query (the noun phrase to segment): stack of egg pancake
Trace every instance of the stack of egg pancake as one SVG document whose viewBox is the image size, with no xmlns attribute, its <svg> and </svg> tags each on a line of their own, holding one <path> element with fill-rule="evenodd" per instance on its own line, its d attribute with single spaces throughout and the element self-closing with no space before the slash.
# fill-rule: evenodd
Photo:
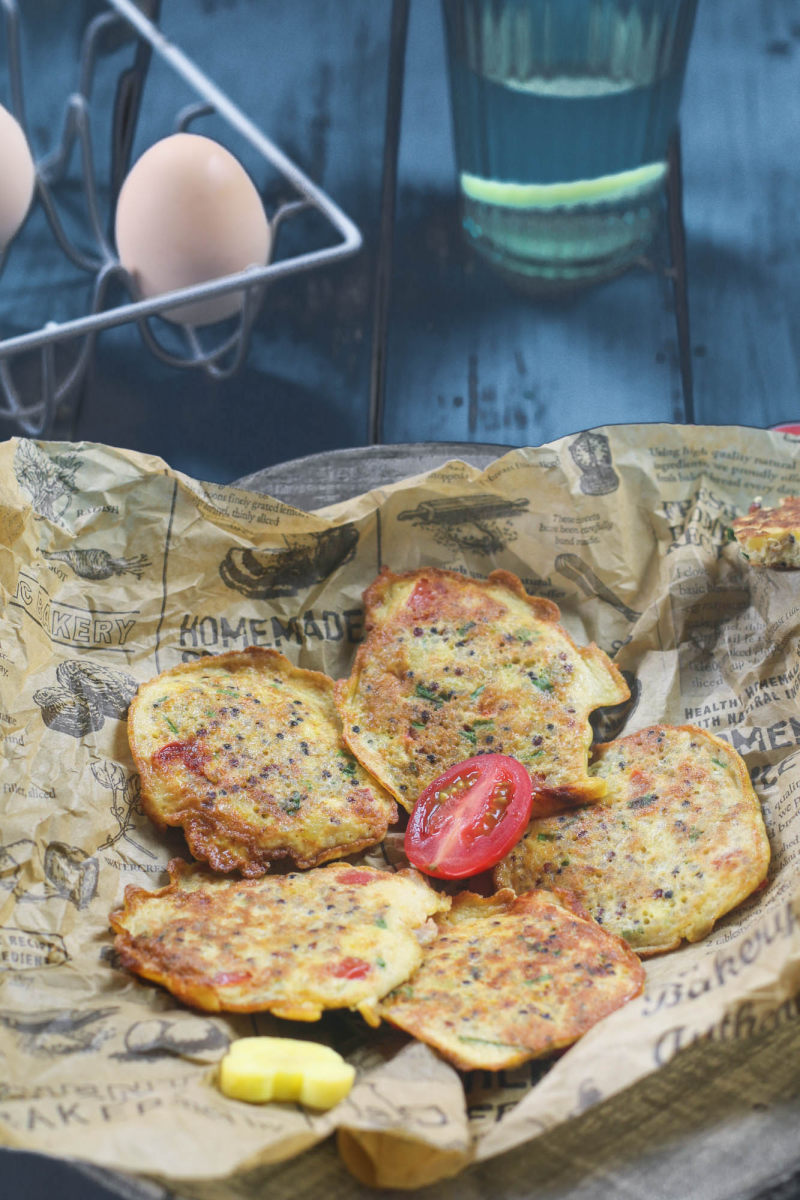
<svg viewBox="0 0 800 1200">
<path fill-rule="evenodd" d="M 365 593 L 366 634 L 348 679 L 335 683 L 318 672 L 301 670 L 276 651 L 256 649 L 210 657 L 175 668 L 140 686 L 129 715 L 129 735 L 147 813 L 159 827 L 182 826 L 195 863 L 171 862 L 169 885 L 154 893 L 129 886 L 123 909 L 111 915 L 122 963 L 195 1006 L 213 1011 L 265 1011 L 296 1020 L 316 1020 L 326 1008 L 355 1008 L 371 1025 L 385 1019 L 433 1046 L 459 1068 L 499 1069 L 563 1048 L 642 989 L 642 958 L 699 938 L 765 879 L 770 853 L 760 809 L 741 758 L 723 742 L 693 727 L 655 727 L 592 749 L 589 718 L 594 709 L 623 702 L 630 693 L 619 671 L 596 646 L 577 646 L 561 626 L 556 605 L 528 595 L 517 577 L 498 570 L 482 581 L 432 567 L 397 575 L 385 569 Z M 495 895 L 455 894 L 409 867 L 393 873 L 341 860 L 381 842 L 402 807 L 410 813 L 421 791 L 452 764 L 481 753 L 511 754 L 526 767 L 538 795 L 534 816 L 519 842 L 494 871 Z"/>
<path fill-rule="evenodd" d="M 733 532 L 742 554 L 752 566 L 790 569 L 800 567 L 800 496 L 787 496 L 777 506 L 769 507 L 754 501 L 746 515 L 735 518 L 732 524 Z"/>
</svg>

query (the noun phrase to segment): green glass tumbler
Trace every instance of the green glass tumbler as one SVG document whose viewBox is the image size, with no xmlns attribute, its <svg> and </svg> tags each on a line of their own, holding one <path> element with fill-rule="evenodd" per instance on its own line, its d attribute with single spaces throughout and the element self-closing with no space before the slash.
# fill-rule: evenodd
<svg viewBox="0 0 800 1200">
<path fill-rule="evenodd" d="M 607 278 L 627 268 L 646 251 L 663 213 L 669 139 L 677 126 L 679 105 L 698 0 L 443 0 L 453 125 L 465 235 L 476 251 L 517 282 L 536 290 L 562 289 Z"/>
</svg>

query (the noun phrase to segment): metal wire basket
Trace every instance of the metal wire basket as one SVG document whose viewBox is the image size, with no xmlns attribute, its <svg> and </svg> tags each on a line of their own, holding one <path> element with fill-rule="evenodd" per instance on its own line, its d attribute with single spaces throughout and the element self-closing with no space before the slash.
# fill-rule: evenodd
<svg viewBox="0 0 800 1200">
<path fill-rule="evenodd" d="M 88 25 L 83 36 L 77 87 L 66 99 L 61 136 L 57 147 L 36 162 L 36 203 L 41 205 L 59 251 L 92 283 L 90 311 L 76 319 L 46 322 L 41 328 L 0 341 L 0 418 L 8 418 L 27 436 L 40 436 L 51 430 L 56 413 L 69 406 L 87 373 L 98 333 L 113 326 L 136 321 L 145 343 L 157 358 L 172 367 L 196 369 L 218 379 L 232 375 L 246 356 L 251 330 L 268 282 L 337 261 L 356 253 L 362 245 L 361 233 L 345 213 L 292 162 L 154 23 L 159 1 L 104 0 L 106 7 Z M 214 113 L 280 175 L 292 197 L 268 213 L 272 234 L 272 257 L 268 264 L 145 300 L 137 298 L 134 282 L 120 263 L 104 227 L 90 133 L 92 117 L 91 96 L 101 41 L 114 27 L 124 32 L 133 49 L 132 62 L 119 78 L 112 119 L 111 175 L 112 193 L 118 189 L 128 165 L 142 91 L 153 52 L 189 87 L 198 100 L 176 114 L 175 130 L 184 130 L 199 118 Z M 213 297 L 233 291 L 243 292 L 244 300 L 238 317 L 201 333 L 191 326 L 165 325 L 158 316 L 186 303 Z M 11 110 L 28 137 L 21 51 L 21 23 L 17 0 L 0 0 L 0 9 L 5 23 Z M 60 213 L 59 189 L 76 148 L 79 154 L 82 202 L 92 245 L 87 252 L 69 233 Z M 329 239 L 322 248 L 285 253 L 280 232 L 296 215 L 314 209 L 323 219 Z M 36 351 L 40 358 L 36 396 L 32 397 L 28 371 L 24 387 L 15 379 L 16 362 Z M 68 342 L 78 347 L 64 366 L 56 357 L 56 346 Z M 125 296 L 123 303 L 112 303 L 113 292 Z M 6 256 L 0 252 L 0 274 Z"/>
</svg>

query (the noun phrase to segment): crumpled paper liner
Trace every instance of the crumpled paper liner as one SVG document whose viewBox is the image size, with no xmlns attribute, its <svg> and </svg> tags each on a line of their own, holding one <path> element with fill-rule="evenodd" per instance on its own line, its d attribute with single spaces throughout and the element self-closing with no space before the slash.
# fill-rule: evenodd
<svg viewBox="0 0 800 1200">
<path fill-rule="evenodd" d="M 0 1143 L 79 1159 L 202 1197 L 257 1196 L 264 1172 L 335 1133 L 344 1163 L 368 1187 L 416 1188 L 582 1121 L 615 1097 L 705 1046 L 733 1048 L 784 1026 L 795 1030 L 800 986 L 800 715 L 800 573 L 750 568 L 731 541 L 730 522 L 759 494 L 768 504 L 797 489 L 798 439 L 759 431 L 646 425 L 597 430 L 505 455 L 483 472 L 459 462 L 309 515 L 260 495 L 190 480 L 154 458 L 104 447 L 14 440 L 0 446 L 0 732 L 4 762 L 0 789 Z M 430 563 L 482 576 L 500 566 L 519 574 L 529 591 L 555 599 L 574 638 L 601 644 L 629 675 L 633 702 L 598 723 L 603 739 L 659 721 L 700 725 L 731 742 L 745 757 L 763 806 L 774 854 L 768 884 L 700 943 L 647 963 L 646 993 L 605 1020 L 557 1060 L 499 1073 L 458 1073 L 423 1046 L 385 1028 L 373 1032 L 351 1014 L 329 1014 L 316 1026 L 195 1013 L 118 969 L 106 920 L 128 882 L 155 888 L 166 882 L 165 862 L 186 850 L 180 833 L 158 834 L 143 816 L 124 725 L 127 701 L 138 683 L 187 658 L 253 644 L 274 645 L 301 665 L 345 676 L 363 631 L 362 592 L 384 562 L 396 571 Z M 214 1085 L 215 1066 L 232 1036 L 275 1031 L 329 1041 L 355 1062 L 359 1074 L 351 1096 L 330 1113 L 312 1114 L 290 1105 L 250 1106 L 223 1097 Z"/>
</svg>

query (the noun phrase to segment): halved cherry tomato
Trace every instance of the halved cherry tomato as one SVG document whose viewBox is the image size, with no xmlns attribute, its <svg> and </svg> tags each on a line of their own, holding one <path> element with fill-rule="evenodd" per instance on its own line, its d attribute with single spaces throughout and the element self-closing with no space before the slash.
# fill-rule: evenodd
<svg viewBox="0 0 800 1200">
<path fill-rule="evenodd" d="M 411 864 L 427 874 L 446 879 L 458 879 L 478 874 L 502 859 L 521 838 L 530 819 L 532 806 L 532 784 L 526 768 L 516 759 L 501 753 L 474 756 L 452 766 L 424 789 L 414 806 L 405 835 L 405 851 Z"/>
</svg>

